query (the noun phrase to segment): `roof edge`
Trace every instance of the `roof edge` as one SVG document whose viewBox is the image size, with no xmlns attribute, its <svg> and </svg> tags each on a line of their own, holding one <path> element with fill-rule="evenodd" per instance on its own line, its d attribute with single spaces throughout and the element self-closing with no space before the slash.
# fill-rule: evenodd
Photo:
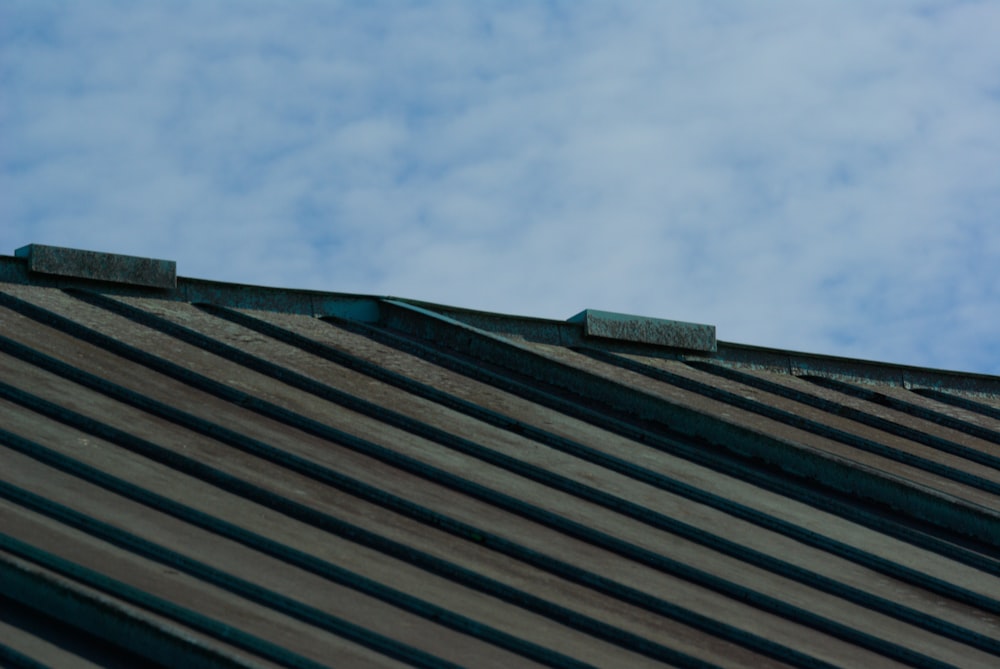
<svg viewBox="0 0 1000 669">
<path fill-rule="evenodd" d="M 781 371 L 797 376 L 814 376 L 870 384 L 888 384 L 910 389 L 927 389 L 943 391 L 958 391 L 970 394 L 1000 397 L 1000 376 L 944 369 L 780 349 L 720 341 L 716 352 L 709 356 L 687 355 L 684 359 L 713 362 L 736 368 Z"/>
<path fill-rule="evenodd" d="M 584 323 L 490 312 L 397 297 L 273 287 L 183 277 L 177 276 L 174 288 L 153 288 L 73 276 L 31 273 L 28 258 L 0 255 L 0 283 L 97 290 L 106 294 L 138 296 L 247 309 L 292 313 L 317 317 L 332 316 L 369 323 L 379 322 L 382 317 L 382 301 L 390 300 L 418 307 L 495 336 L 563 346 L 590 346 L 617 353 L 636 353 L 684 360 L 709 361 L 736 367 L 777 370 L 797 375 L 812 375 L 866 383 L 887 383 L 908 388 L 921 388 L 1000 397 L 1000 376 L 843 357 L 717 341 L 714 350 L 701 351 L 663 343 L 586 336 Z M 714 339 L 714 327 L 695 324 L 681 324 L 711 329 Z"/>
<path fill-rule="evenodd" d="M 865 383 L 885 383 L 902 387 L 957 391 L 977 395 L 1000 396 L 1000 376 L 846 357 L 765 347 L 717 340 L 715 350 L 704 352 L 661 344 L 599 338 L 585 338 L 581 323 L 534 317 L 502 314 L 400 298 L 390 299 L 424 309 L 490 334 L 539 343 L 567 346 L 587 346 L 617 353 L 634 353 L 683 360 L 708 361 L 734 367 L 779 371 L 799 376 L 812 375 Z"/>
</svg>

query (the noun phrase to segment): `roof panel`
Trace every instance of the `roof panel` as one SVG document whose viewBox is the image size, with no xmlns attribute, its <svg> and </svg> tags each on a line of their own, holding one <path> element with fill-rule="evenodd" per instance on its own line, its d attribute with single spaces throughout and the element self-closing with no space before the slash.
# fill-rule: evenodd
<svg viewBox="0 0 1000 669">
<path fill-rule="evenodd" d="M 781 368 L 774 360 L 804 360 L 800 354 L 754 351 L 720 343 L 715 351 L 693 351 L 664 344 L 586 337 L 578 323 L 541 322 L 363 296 L 311 295 L 305 312 L 299 295 L 246 302 L 261 290 L 179 279 L 175 291 L 119 290 L 66 277 L 39 279 L 18 275 L 20 259 L 4 259 L 4 275 L 21 279 L 0 285 L 0 458 L 0 511 L 4 519 L 0 567 L 18 578 L 18 610 L 32 606 L 23 593 L 47 593 L 53 610 L 33 614 L 72 620 L 66 592 L 104 623 L 79 630 L 83 644 L 121 643 L 127 624 L 142 629 L 151 653 L 197 666 L 349 665 L 354 666 L 994 666 L 1000 651 L 1000 561 L 990 528 L 997 517 L 998 402 L 987 379 L 858 363 L 817 357 Z M 48 632 L 16 628 L 9 654 L 56 662 L 57 623 Z M 921 395 L 893 379 L 934 380 Z"/>
</svg>

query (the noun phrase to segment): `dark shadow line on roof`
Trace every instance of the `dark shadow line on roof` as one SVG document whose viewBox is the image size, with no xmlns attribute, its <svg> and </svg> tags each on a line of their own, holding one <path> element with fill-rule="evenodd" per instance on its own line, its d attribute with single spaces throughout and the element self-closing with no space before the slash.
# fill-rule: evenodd
<svg viewBox="0 0 1000 669">
<path fill-rule="evenodd" d="M 729 514 L 914 585 L 957 599 L 950 585 L 809 530 L 683 483 L 674 479 L 502 415 L 408 378 L 345 352 L 244 314 L 217 307 L 202 306 L 210 313 L 307 352 L 435 402 L 560 451 Z M 678 535 L 728 555 L 884 613 L 899 617 L 897 606 L 873 600 L 869 594 L 848 588 L 816 574 L 762 554 L 644 508 L 546 472 L 544 477 L 532 466 L 513 467 L 505 461 L 493 463 L 537 481 L 583 498 L 658 528 Z"/>
<path fill-rule="evenodd" d="M 31 657 L 16 650 L 0 641 L 0 666 L 9 667 L 13 669 L 49 669 L 49 666 L 35 660 Z M 0 607 L 4 604 L 0 600 Z"/>
<path fill-rule="evenodd" d="M 359 399 L 185 327 L 131 306 L 100 296 L 86 294 L 80 296 L 88 302 L 174 337 L 192 345 L 302 390 L 467 455 L 626 516 L 652 527 L 684 538 L 784 577 L 886 614 L 935 631 L 941 629 L 941 622 L 863 591 L 728 540 L 703 530 L 544 469 L 533 466 L 403 415 Z M 706 584 L 713 578 L 706 573 L 692 572 L 687 578 Z M 531 506 L 532 520 L 545 523 L 536 515 L 550 513 Z M 683 574 L 685 565 L 671 561 L 669 568 Z M 634 544 L 623 544 L 617 550 L 635 550 Z M 607 541 L 609 537 L 594 535 L 590 541 Z M 582 526 L 576 525 L 572 531 L 581 539 Z M 931 579 L 923 577 L 920 586 L 925 588 Z M 524 512 L 511 507 L 505 507 L 524 517 Z M 505 504 L 511 505 L 511 498 L 503 495 Z M 936 583 L 938 590 L 948 587 L 942 583 Z"/>
<path fill-rule="evenodd" d="M 133 650 L 111 642 L 107 637 L 114 634 L 114 626 L 91 612 L 75 615 L 50 601 L 44 601 L 44 596 L 25 597 L 26 591 L 15 586 L 0 595 L 0 623 L 14 628 L 27 637 L 15 642 L 23 650 L 51 661 L 68 658 L 50 655 L 47 648 L 34 646 L 32 637 L 41 640 L 65 653 L 82 659 L 86 666 L 104 669 L 168 669 L 180 663 L 177 657 L 170 657 L 170 652 L 157 652 L 153 649 L 154 643 L 138 641 L 140 634 L 129 634 L 129 642 L 144 649 L 145 656 Z M 258 665 L 239 657 L 229 649 L 215 648 L 209 649 L 202 640 L 186 643 L 172 634 L 169 624 L 156 625 L 151 617 L 144 621 L 132 619 L 140 625 L 147 623 L 151 632 L 158 627 L 161 638 L 169 638 L 171 644 L 179 642 L 181 654 L 189 650 L 204 657 L 200 663 L 189 652 L 182 658 L 185 669 L 261 669 Z M 0 552 L 0 562 L 7 562 L 6 569 L 21 573 L 13 579 L 23 579 L 25 585 L 33 580 L 27 573 L 33 566 L 12 555 Z M 36 571 L 37 580 L 52 583 L 61 579 L 53 574 Z M 88 618 L 92 628 L 85 630 L 71 622 L 80 622 L 79 618 Z M 0 667 L 17 666 L 5 664 L 0 650 Z M 13 580 L 0 577 L 0 582 L 10 585 Z M 69 586 L 63 579 L 62 585 Z M 73 590 L 71 586 L 63 591 Z"/>
<path fill-rule="evenodd" d="M 701 361 L 690 360 L 687 364 L 696 369 L 766 391 L 840 417 L 844 417 L 880 430 L 930 447 L 1000 471 L 1000 458 L 946 439 L 937 437 L 838 402 L 800 391 L 727 367 Z M 816 385 L 907 413 L 912 416 L 940 424 L 982 439 L 1000 443 L 1000 434 L 890 397 L 883 394 L 829 378 L 810 375 L 795 375 Z M 749 404 L 752 400 L 743 400 Z"/>
<path fill-rule="evenodd" d="M 66 332 L 132 361 L 169 376 L 224 400 L 376 459 L 384 463 L 510 512 L 564 534 L 597 546 L 665 573 L 670 574 L 870 650 L 922 666 L 935 666 L 937 662 L 928 657 L 783 601 L 578 523 L 513 497 L 478 484 L 373 443 L 356 437 L 213 380 L 142 350 L 137 349 L 51 312 L 0 293 L 0 300 L 13 305 L 26 315 L 35 314 Z M 108 299 L 87 294 L 95 303 Z M 156 318 L 151 315 L 134 314 L 143 318 Z"/>
<path fill-rule="evenodd" d="M 816 664 L 813 659 L 783 646 L 638 591 L 587 571 L 548 557 L 482 529 L 450 518 L 324 467 L 216 426 L 209 425 L 207 430 L 185 425 L 247 452 L 264 458 L 366 501 L 439 529 L 625 602 L 678 621 L 782 661 L 794 661 L 806 667 Z M 2 396 L 27 408 L 116 444 L 133 452 L 256 503 L 262 504 L 310 525 L 395 556 L 430 571 L 440 567 L 441 575 L 471 587 L 485 587 L 490 580 L 482 576 L 463 582 L 461 568 L 433 557 L 424 558 L 422 552 L 398 544 L 333 517 L 287 499 L 192 459 L 33 397 L 28 393 L 0 385 Z M 70 460 L 58 454 L 45 456 L 49 450 L 0 429 L 0 441 L 53 466 L 57 466 L 78 477 L 80 467 L 65 464 Z M 539 599 L 502 586 L 499 590 L 491 588 L 483 591 L 522 606 Z M 699 660 L 686 660 L 687 655 L 677 654 L 670 660 L 682 666 L 703 666 Z M 656 650 L 661 659 L 668 654 L 648 646 L 644 650 Z M 572 626 L 573 619 L 556 620 Z M 643 646 L 629 648 L 642 654 Z M 208 423 L 192 416 L 192 422 Z"/>
<path fill-rule="evenodd" d="M 852 447 L 956 481 L 1000 496 L 1000 483 L 930 460 L 795 414 L 734 393 L 613 354 L 583 347 L 579 347 L 577 352 L 599 361 L 638 373 L 649 378 L 672 385 L 826 438 L 838 441 Z M 933 441 L 940 450 L 963 456 L 980 464 L 985 460 L 993 466 L 995 458 L 944 440 L 939 440 L 926 435 L 927 439 Z M 861 412 L 816 398 L 825 405 L 822 410 L 836 413 L 839 406 L 847 417 L 857 420 Z"/>
<path fill-rule="evenodd" d="M 0 396 L 47 416 L 111 441 L 139 454 L 257 502 L 354 541 L 364 537 L 365 531 L 314 512 L 178 454 L 81 416 L 1 383 Z M 0 349 L 30 363 L 145 411 L 282 465 L 315 477 L 318 471 L 308 460 L 296 465 L 299 458 L 290 455 L 276 456 L 273 448 L 167 406 L 60 362 L 0 336 Z M 850 588 L 767 556 L 757 561 L 750 550 L 730 552 L 733 556 L 772 570 L 812 586 L 944 636 L 993 652 L 1000 652 L 1000 645 L 958 626 Z M 1000 613 L 1000 603 L 914 571 L 914 584 L 964 603 Z M 384 541 L 375 547 L 370 539 L 360 542 L 456 580 L 454 566 L 428 563 L 417 553 L 401 552 Z M 510 600 L 509 594 L 489 588 L 488 593 Z M 357 484 L 345 486 L 341 482 L 338 487 L 355 494 Z M 702 543 L 718 550 L 717 542 L 703 539 Z M 483 583 L 462 583 L 483 590 Z M 320 477 L 321 482 L 331 483 L 330 479 Z M 523 599 L 512 603 L 523 605 Z"/>
<path fill-rule="evenodd" d="M 938 411 L 933 410 L 859 386 L 827 377 L 811 375 L 802 375 L 798 377 L 816 385 L 902 412 L 914 417 L 946 427 L 995 444 L 1000 444 L 1000 432 L 958 419 Z M 899 435 L 918 441 L 918 436 L 926 434 L 916 430 L 910 430 L 893 422 L 899 429 Z M 994 468 L 1000 468 L 1000 458 L 990 456 L 992 460 L 980 462 Z M 872 416 L 872 425 L 878 427 L 879 417 Z M 936 447 L 933 438 L 922 443 Z M 968 459 L 975 458 L 960 454 Z M 909 436 L 911 432 L 916 433 L 913 437 Z"/>
<path fill-rule="evenodd" d="M 35 412 L 106 440 L 132 452 L 311 525 L 405 561 L 426 570 L 539 614 L 635 652 L 682 666 L 703 666 L 700 662 L 672 649 L 510 587 L 449 562 L 383 537 L 352 524 L 314 510 L 172 451 L 58 406 L 0 382 L 0 396 Z M 242 450 L 285 466 L 300 460 L 299 466 L 288 467 L 299 473 L 316 474 L 318 466 L 295 456 L 275 457 L 276 449 L 174 409 L 95 377 L 88 380 L 86 372 L 62 369 L 64 362 L 39 360 L 44 354 L 28 355 L 0 339 L 0 348 L 55 373 L 68 372 L 65 377 L 106 395 Z M 162 504 L 149 502 L 151 494 L 124 483 L 107 483 L 113 478 L 86 472 L 86 465 L 68 465 L 69 459 L 53 452 L 40 456 L 45 447 L 37 446 L 29 455 L 69 473 L 167 513 L 172 513 Z M 366 484 L 355 482 L 337 487 L 353 494 Z M 360 496 L 371 502 L 383 495 L 372 488 L 370 494 Z M 227 533 L 206 522 L 203 526 L 222 535 Z M 252 548 L 261 549 L 257 542 L 242 541 Z M 171 514 L 188 522 L 195 522 L 183 514 Z M 330 478 L 312 476 L 325 483 L 331 483 Z M 0 442 L 7 438 L 0 429 Z M 437 621 L 438 613 L 430 617 Z"/>
<path fill-rule="evenodd" d="M 8 551 L 22 559 L 55 572 L 65 577 L 165 617 L 249 652 L 289 667 L 301 667 L 305 669 L 324 669 L 324 665 L 319 664 L 279 646 L 237 629 L 222 622 L 150 594 L 132 586 L 23 542 L 0 531 L 0 550 Z M 31 494 L 0 481 L 0 496 L 22 506 L 23 495 Z M 86 621 L 77 621 L 73 624 L 86 627 Z M 5 567 L 0 561 L 0 568 Z"/>
<path fill-rule="evenodd" d="M 108 349 L 136 362 L 140 359 L 151 368 L 242 407 L 375 459 L 424 479 L 499 508 L 556 531 L 594 545 L 662 572 L 686 580 L 828 634 L 893 657 L 908 656 L 913 652 L 866 633 L 828 619 L 780 600 L 583 525 L 501 492 L 491 489 L 422 462 L 268 403 L 181 368 L 171 370 L 174 365 L 141 351 L 127 351 L 130 347 L 111 340 L 104 342 Z"/>
<path fill-rule="evenodd" d="M 339 618 L 216 568 L 57 503 L 0 480 L 0 497 L 86 533 L 91 536 L 143 557 L 185 573 L 207 583 L 383 654 L 419 667 L 461 669 L 457 665 Z M 572 666 L 584 669 L 590 666 L 582 663 L 558 664 L 549 666 Z M 147 500 L 147 504 L 152 508 L 157 508 Z"/>
<path fill-rule="evenodd" d="M 411 311 L 406 305 L 385 303 L 383 327 L 391 329 L 399 341 L 449 365 L 464 357 L 459 366 L 474 379 L 486 371 L 498 386 L 509 383 L 522 396 L 640 442 L 826 510 L 857 519 L 882 531 L 942 545 L 913 530 L 917 526 L 935 526 L 935 532 L 960 533 L 994 546 L 1000 546 L 1000 520 L 987 509 L 916 488 L 908 482 L 865 470 L 817 452 L 801 450 L 795 445 L 676 405 L 654 396 L 551 359 L 502 338 L 436 318 L 432 313 Z M 822 493 L 815 492 L 817 482 L 825 487 Z M 441 354 L 442 347 L 457 355 Z M 904 516 L 909 528 L 900 525 Z"/>
<path fill-rule="evenodd" d="M 509 369 L 500 374 L 487 363 L 465 359 L 460 352 L 446 353 L 406 335 L 363 323 L 325 316 L 326 321 L 480 382 L 487 384 L 650 447 L 690 461 L 830 513 L 838 515 L 848 520 L 990 573 L 1000 575 L 1000 564 L 977 552 L 960 548 L 951 540 L 947 541 L 899 521 L 883 512 L 865 508 L 832 488 L 822 494 L 782 473 L 763 469 L 759 463 L 744 459 L 706 443 L 691 447 L 690 438 L 682 435 L 672 436 L 659 425 L 646 427 L 641 420 L 625 421 L 603 411 L 599 412 L 582 402 L 565 399 L 560 394 L 542 388 L 548 384 L 537 379 L 523 380 L 518 372 Z"/>
<path fill-rule="evenodd" d="M 928 388 L 911 388 L 912 392 L 934 400 L 970 411 L 992 418 L 1000 420 L 1000 409 L 966 398 L 956 396 L 953 394 Z"/>
<path fill-rule="evenodd" d="M 236 542 L 289 564 L 443 626 L 549 666 L 583 669 L 591 666 L 420 599 L 207 514 L 112 476 L 45 447 L 0 430 L 0 441 L 25 455 L 162 513 Z M 0 481 L 0 495 L 135 553 L 162 563 L 286 614 L 392 657 L 422 666 L 455 666 L 430 654 L 358 626 L 222 571 L 26 491 L 9 492 L 15 487 Z M 130 438 L 104 425 L 100 436 L 110 436 L 119 442 Z"/>
</svg>

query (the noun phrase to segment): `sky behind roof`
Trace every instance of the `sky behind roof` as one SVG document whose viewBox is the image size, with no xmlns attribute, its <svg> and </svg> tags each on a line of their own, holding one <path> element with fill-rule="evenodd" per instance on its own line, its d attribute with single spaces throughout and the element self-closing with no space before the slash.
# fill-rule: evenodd
<svg viewBox="0 0 1000 669">
<path fill-rule="evenodd" d="M 1000 375 L 1000 3 L 991 1 L 536 1 L 103 1 L 3 0 L 0 4 L 0 254 L 32 242 L 177 260 L 180 275 L 245 283 L 398 296 L 484 310 L 561 319 L 587 308 L 714 324 L 727 341 Z"/>
</svg>

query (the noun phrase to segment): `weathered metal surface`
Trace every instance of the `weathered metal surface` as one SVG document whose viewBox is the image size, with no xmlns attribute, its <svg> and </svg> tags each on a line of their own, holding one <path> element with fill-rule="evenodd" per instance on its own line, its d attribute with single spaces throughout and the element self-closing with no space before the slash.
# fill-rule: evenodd
<svg viewBox="0 0 1000 669">
<path fill-rule="evenodd" d="M 352 328 L 347 322 L 332 331 L 313 321 L 274 314 L 267 316 L 268 321 L 285 325 L 321 341 L 328 341 L 339 349 L 347 349 L 386 369 L 434 380 L 435 387 L 445 389 L 483 406 L 493 406 L 512 422 L 508 428 L 518 434 L 532 435 L 531 425 L 544 425 L 558 436 L 601 451 L 597 454 L 572 451 L 578 456 L 598 461 L 615 472 L 628 471 L 638 481 L 705 500 L 703 493 L 710 490 L 727 500 L 768 510 L 769 518 L 758 522 L 761 527 L 775 527 L 774 513 L 804 527 L 812 527 L 819 523 L 827 534 L 852 545 L 872 547 L 888 538 L 875 532 L 867 535 L 859 526 L 838 530 L 839 524 L 829 515 L 821 521 L 810 517 L 816 509 L 795 512 L 796 505 L 786 488 L 765 503 L 768 494 L 761 488 L 741 481 L 716 469 L 709 471 L 657 448 L 655 435 L 641 432 L 632 440 L 597 426 L 597 418 L 592 425 L 563 412 L 572 406 L 535 388 L 524 386 L 484 369 L 474 360 L 465 361 L 444 354 L 434 346 L 418 346 L 410 341 L 392 337 L 387 333 L 365 328 L 358 334 L 350 334 L 344 328 Z M 629 466 L 645 462 L 653 463 L 695 487 L 669 483 L 647 471 L 632 471 Z M 912 546 L 886 545 L 879 556 L 896 559 L 912 557 Z M 911 564 L 929 569 L 928 555 L 923 555 Z M 569 468 L 569 464 L 545 461 L 559 472 Z M 943 577 L 955 575 L 951 567 L 944 567 L 937 574 Z M 973 588 L 977 577 L 973 573 L 964 584 Z M 742 387 L 740 393 L 754 394 L 753 387 Z M 809 536 L 792 532 L 799 540 L 808 541 Z M 745 486 L 748 495 L 732 497 Z M 650 506 L 660 506 L 663 501 L 646 500 Z M 427 409 L 422 407 L 417 415 L 427 416 Z M 856 517 L 862 523 L 871 522 L 862 515 Z M 641 487 L 629 489 L 637 495 Z M 848 513 L 842 505 L 837 512 Z M 446 365 L 450 373 L 437 365 Z M 731 510 L 728 501 L 721 503 Z M 831 499 L 826 504 L 836 507 Z"/>
<path fill-rule="evenodd" d="M 941 428 L 937 423 L 899 414 L 877 402 L 856 400 L 792 375 L 773 375 L 774 382 L 761 378 L 762 373 L 742 372 L 712 365 L 698 365 L 695 370 L 682 363 L 657 360 L 633 360 L 604 355 L 611 364 L 620 364 L 639 373 L 778 421 L 814 434 L 835 440 L 856 448 L 947 477 L 962 480 L 965 484 L 1000 493 L 1000 460 L 987 452 L 991 443 L 968 434 Z M 1000 435 L 985 435 L 993 439 Z"/>
<path fill-rule="evenodd" d="M 673 389 L 587 360 L 569 350 L 538 344 L 508 342 L 469 329 L 410 306 L 387 304 L 389 323 L 402 330 L 445 345 L 505 369 L 522 373 L 541 383 L 579 396 L 592 403 L 612 409 L 619 421 L 652 425 L 654 429 L 666 429 L 714 444 L 723 445 L 731 452 L 777 464 L 784 470 L 901 509 L 946 527 L 963 528 L 969 534 L 994 543 L 1000 542 L 1000 515 L 992 510 L 994 504 L 958 503 L 948 491 L 968 490 L 967 498 L 993 500 L 991 493 L 978 495 L 976 490 L 911 469 L 908 476 L 898 476 L 886 459 L 851 450 L 832 440 L 814 441 L 817 447 L 802 448 L 802 441 L 809 438 L 803 431 L 782 422 L 750 415 L 744 420 L 742 411 L 693 394 L 680 395 Z M 937 493 L 925 482 L 932 481 L 948 494 Z"/>
<path fill-rule="evenodd" d="M 895 384 L 905 387 L 952 390 L 989 397 L 1000 396 L 1000 378 L 979 374 L 956 372 L 778 350 L 717 341 L 715 350 L 705 350 L 706 360 L 759 369 L 772 369 L 794 373 L 824 375 L 848 381 Z M 318 316 L 332 316 L 373 323 L 380 319 L 379 302 L 385 297 L 266 287 L 177 277 L 176 289 L 157 291 L 156 297 L 167 300 L 216 303 L 232 307 Z M 582 330 L 578 325 L 562 321 L 497 314 L 416 301 L 405 300 L 410 304 L 441 314 L 474 327 L 515 339 L 570 346 L 580 345 Z M 27 273 L 28 258 L 0 256 L 0 283 L 57 287 L 94 287 L 71 276 Z M 696 356 L 695 349 L 663 348 L 625 339 L 591 338 L 590 344 L 623 353 L 639 353 L 663 357 Z M 140 295 L 146 291 L 126 284 L 107 284 L 103 291 L 112 295 Z"/>
<path fill-rule="evenodd" d="M 0 287 L 0 526 L 19 541 L 168 603 L 230 626 L 237 635 L 201 641 L 257 660 L 253 637 L 320 664 L 335 657 L 353 666 L 398 666 L 402 652 L 466 666 L 938 666 L 993 667 L 1000 652 L 1000 563 L 993 548 L 921 522 L 923 512 L 967 523 L 973 479 L 990 477 L 961 461 L 992 436 L 993 418 L 963 433 L 972 409 L 950 412 L 926 397 L 909 413 L 865 392 L 841 401 L 831 391 L 791 375 L 791 364 L 724 378 L 680 362 L 674 345 L 597 337 L 580 339 L 581 325 L 451 310 L 367 297 L 181 281 L 176 291 L 152 295 L 109 288 L 105 298 L 33 285 L 30 276 Z M 971 475 L 967 481 L 892 461 L 885 452 L 848 457 L 851 439 L 874 448 L 881 444 Z M 871 489 L 908 508 L 872 510 L 858 495 Z M 376 635 L 369 643 L 340 624 Z M 115 603 L 126 591 L 112 588 L 103 596 Z M 616 363 L 626 352 L 639 368 Z M 606 357 L 581 354 L 585 344 Z M 222 309 L 185 304 L 212 301 Z M 933 487 L 952 485 L 950 498 Z"/>
<path fill-rule="evenodd" d="M 40 550 L 35 544 L 17 540 L 11 533 L 16 533 L 15 515 L 4 513 L 4 532 L 0 537 L 0 580 L 6 600 L 0 600 L 0 642 L 13 647 L 24 660 L 3 666 L 63 666 L 68 667 L 122 669 L 145 665 L 192 667 L 196 669 L 246 669 L 282 666 L 256 658 L 176 621 L 108 595 L 95 587 L 97 578 L 87 583 L 87 576 L 95 577 L 97 573 L 83 574 L 78 565 Z M 0 660 L 11 660 L 0 653 Z M 18 604 L 27 600 L 31 605 Z"/>
<path fill-rule="evenodd" d="M 698 359 L 740 367 L 763 370 L 771 370 L 788 374 L 824 376 L 849 382 L 872 384 L 882 384 L 906 388 L 927 388 L 946 392 L 950 390 L 989 397 L 1000 397 L 1000 377 L 959 371 L 944 370 L 881 362 L 767 348 L 729 342 L 718 342 L 718 348 L 712 355 L 704 356 L 688 355 L 692 359 Z"/>
<path fill-rule="evenodd" d="M 328 377 L 330 383 L 349 387 L 353 394 L 387 402 L 398 408 L 413 404 L 411 416 L 426 421 L 438 421 L 453 432 L 477 436 L 481 441 L 521 459 L 525 464 L 534 463 L 550 472 L 572 472 L 581 485 L 598 479 L 611 488 L 622 500 L 617 508 L 624 511 L 631 500 L 648 509 L 671 509 L 671 516 L 693 513 L 700 519 L 699 525 L 712 527 L 722 535 L 731 521 L 723 517 L 712 517 L 707 509 L 696 510 L 686 507 L 685 503 L 668 495 L 660 495 L 637 481 L 643 481 L 674 490 L 680 490 L 676 484 L 655 476 L 651 478 L 651 472 L 636 471 L 621 461 L 613 461 L 587 450 L 582 444 L 553 441 L 555 437 L 507 416 L 490 415 L 478 404 L 484 401 L 478 392 L 474 397 L 477 405 L 462 407 L 454 396 L 442 397 L 436 388 L 419 388 L 408 377 L 398 378 L 386 377 L 391 373 L 383 367 L 388 356 L 386 350 L 374 355 L 373 360 L 379 361 L 376 369 L 367 371 L 359 361 L 346 359 L 340 347 L 327 353 L 340 364 L 345 364 L 406 391 L 444 403 L 467 415 L 471 415 L 498 427 L 507 427 L 511 432 L 549 445 L 567 456 L 574 455 L 636 477 L 631 484 L 613 471 L 590 468 L 571 457 L 558 457 L 559 453 L 535 452 L 528 443 L 521 444 L 500 432 L 462 421 L 460 416 L 443 412 L 432 404 L 420 405 L 414 397 L 396 393 L 389 386 L 366 383 L 360 378 L 352 382 L 354 374 L 339 370 L 335 373 L 324 374 L 324 366 L 316 364 L 317 360 L 282 352 L 282 348 L 261 340 L 248 340 L 248 347 L 257 350 L 264 356 L 281 359 L 283 366 L 316 376 Z M 781 524 L 771 517 L 766 520 L 760 517 L 758 528 L 746 532 L 733 529 L 744 559 L 757 565 L 767 563 L 767 558 L 754 563 L 751 547 L 756 547 L 776 557 L 802 554 L 802 546 L 783 545 L 783 539 L 763 529 Z M 841 581 L 848 578 L 853 566 L 835 561 L 828 553 L 809 562 L 809 568 L 822 571 Z M 311 338 L 304 345 L 314 354 L 323 356 L 322 345 Z M 553 488 L 566 490 L 558 475 L 550 474 L 546 479 Z M 324 333 L 321 325 L 308 329 L 317 337 L 334 337 L 329 329 Z M 884 591 L 886 596 L 895 599 L 903 585 L 897 583 Z M 695 498 L 703 502 L 707 500 L 717 508 L 723 508 L 724 502 L 699 495 Z M 256 331 L 278 337 L 282 334 L 269 327 L 262 327 Z M 775 566 L 779 573 L 786 574 L 795 571 L 791 565 Z M 877 587 L 872 580 L 860 577 L 867 591 Z M 296 319 L 296 332 L 310 325 L 308 321 Z M 687 538 L 694 537 L 682 527 L 675 527 L 674 531 Z M 597 501 L 585 489 L 576 493 L 585 499 Z M 661 526 L 660 522 L 644 513 L 638 513 L 649 522 Z M 808 540 L 808 535 L 788 530 L 799 540 Z M 412 360 L 402 370 L 412 372 L 417 360 Z M 497 474 L 485 473 L 486 480 L 497 481 Z M 579 505 L 561 512 L 573 516 Z M 606 435 L 595 443 L 606 444 L 612 435 Z M 586 512 L 590 523 L 596 522 L 593 512 Z M 976 624 L 973 618 L 964 618 L 964 624 Z M 453 381 L 443 385 L 453 388 Z M 253 321 L 242 321 L 253 327 Z M 295 342 L 294 337 L 282 341 Z M 869 601 L 866 606 L 877 606 Z M 728 488 L 736 482 L 722 486 Z M 746 518 L 756 518 L 752 513 Z M 844 590 L 837 590 L 842 597 Z"/>
<path fill-rule="evenodd" d="M 701 351 L 716 351 L 716 335 L 714 326 L 623 314 L 587 309 L 568 319 L 569 322 L 582 324 L 586 336 L 621 340 Z"/>
<path fill-rule="evenodd" d="M 176 286 L 176 262 L 174 261 L 81 250 L 37 244 L 31 244 L 15 250 L 15 256 L 28 259 L 28 268 L 34 272 L 116 283 L 171 289 Z"/>
<path fill-rule="evenodd" d="M 234 308 L 260 310 L 316 316 L 335 316 L 369 322 L 378 321 L 378 298 L 367 296 L 243 285 L 184 278 L 179 286 L 179 299 L 193 303 L 223 304 Z"/>
</svg>

